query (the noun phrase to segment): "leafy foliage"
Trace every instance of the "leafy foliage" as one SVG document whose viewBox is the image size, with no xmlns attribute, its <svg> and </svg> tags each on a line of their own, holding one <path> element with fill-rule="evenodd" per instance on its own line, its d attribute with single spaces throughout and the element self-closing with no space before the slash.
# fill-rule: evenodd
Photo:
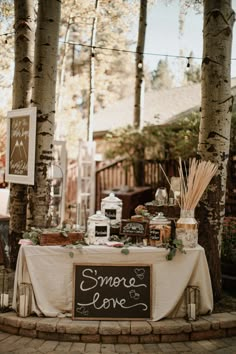
<svg viewBox="0 0 236 354">
<path fill-rule="evenodd" d="M 146 125 L 141 131 L 130 126 L 114 130 L 110 132 L 106 135 L 107 147 L 105 154 L 106 158 L 112 159 L 119 157 L 127 157 L 131 163 L 141 159 L 178 159 L 180 156 L 186 160 L 197 155 L 197 150 L 199 130 L 200 120 L 200 113 L 194 112 L 186 116 L 182 117 L 171 123 L 164 125 Z M 231 133 L 231 150 L 236 152 L 236 112 L 234 112 L 232 116 Z"/>
<path fill-rule="evenodd" d="M 224 262 L 229 263 L 235 263 L 236 265 L 236 217 L 225 217 L 224 219 L 222 237 L 222 242 L 221 257 Z"/>
<path fill-rule="evenodd" d="M 171 88 L 173 85 L 173 80 L 174 76 L 171 72 L 171 71 L 169 67 L 168 60 L 167 58 L 164 60 L 159 60 L 156 70 L 152 71 L 152 77 L 151 82 L 152 88 L 157 90 L 160 89 L 167 88 Z"/>
<path fill-rule="evenodd" d="M 169 240 L 169 241 L 165 243 L 165 248 L 169 251 L 166 257 L 167 260 L 169 261 L 173 259 L 173 258 L 176 254 L 176 253 L 178 249 L 181 253 L 186 253 L 186 252 L 183 245 L 182 240 L 172 239 Z"/>
<path fill-rule="evenodd" d="M 189 116 L 181 119 L 174 123 L 166 125 L 147 125 L 140 131 L 130 126 L 129 126 L 112 131 L 107 134 L 106 139 L 108 143 L 105 155 L 107 158 L 126 157 L 132 162 L 145 158 L 148 159 L 163 159 L 165 158 L 174 159 L 181 155 L 183 159 L 196 155 L 198 138 L 199 124 L 199 115 L 194 113 Z"/>
</svg>

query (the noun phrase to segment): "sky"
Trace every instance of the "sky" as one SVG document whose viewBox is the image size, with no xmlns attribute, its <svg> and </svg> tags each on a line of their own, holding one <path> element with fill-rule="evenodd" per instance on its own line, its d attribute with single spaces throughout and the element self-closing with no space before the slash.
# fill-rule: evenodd
<svg viewBox="0 0 236 354">
<path fill-rule="evenodd" d="M 183 50 L 183 55 L 188 57 L 192 51 L 193 53 L 193 57 L 202 58 L 202 45 L 203 41 L 202 36 L 203 18 L 203 14 L 197 14 L 194 9 L 190 9 L 185 17 L 184 32 L 182 36 L 179 36 L 179 0 L 173 0 L 171 4 L 167 6 L 163 0 L 157 0 L 157 3 L 153 7 L 148 6 L 147 26 L 146 30 L 145 51 L 148 53 L 163 54 L 163 56 L 153 55 L 145 55 L 145 65 L 149 67 L 152 70 L 156 69 L 156 65 L 160 59 L 165 59 L 165 55 L 176 56 L 180 55 L 180 50 Z M 171 66 L 172 71 L 175 74 L 186 68 L 187 63 L 187 59 L 173 58 L 169 56 L 168 60 Z M 235 60 L 231 60 L 231 77 L 236 77 L 236 26 L 234 23 L 232 52 L 232 56 Z M 236 13 L 236 0 L 232 0 L 232 7 Z M 201 59 L 195 59 L 195 64 L 201 64 Z"/>
</svg>

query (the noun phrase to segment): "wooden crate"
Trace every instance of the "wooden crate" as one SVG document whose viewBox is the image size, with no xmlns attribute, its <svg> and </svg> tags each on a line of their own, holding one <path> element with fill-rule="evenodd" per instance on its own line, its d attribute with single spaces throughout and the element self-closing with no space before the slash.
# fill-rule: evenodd
<svg viewBox="0 0 236 354">
<path fill-rule="evenodd" d="M 40 240 L 40 245 L 42 246 L 65 245 L 72 244 L 78 241 L 82 241 L 84 238 L 84 234 L 81 232 L 74 232 L 68 233 L 68 237 L 62 235 L 64 234 L 57 232 L 59 233 L 45 233 L 41 234 L 39 238 Z"/>
</svg>

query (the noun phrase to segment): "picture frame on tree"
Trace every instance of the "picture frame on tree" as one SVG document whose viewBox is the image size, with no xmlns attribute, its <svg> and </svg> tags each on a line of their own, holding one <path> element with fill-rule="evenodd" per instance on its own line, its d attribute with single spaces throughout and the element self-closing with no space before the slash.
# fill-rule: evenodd
<svg viewBox="0 0 236 354">
<path fill-rule="evenodd" d="M 9 111 L 7 114 L 7 132 L 6 155 L 6 169 L 5 180 L 8 182 L 30 185 L 34 185 L 35 167 L 35 156 L 36 134 L 36 125 L 37 107 L 30 107 Z"/>
</svg>

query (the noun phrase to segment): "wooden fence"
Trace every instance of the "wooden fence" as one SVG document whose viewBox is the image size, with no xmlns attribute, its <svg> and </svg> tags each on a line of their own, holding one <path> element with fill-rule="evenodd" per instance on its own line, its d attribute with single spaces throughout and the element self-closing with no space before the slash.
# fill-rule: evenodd
<svg viewBox="0 0 236 354">
<path fill-rule="evenodd" d="M 96 210 L 99 210 L 103 191 L 108 190 L 114 190 L 122 188 L 126 186 L 133 188 L 135 184 L 133 168 L 125 159 L 121 159 L 96 169 L 96 199 L 95 206 Z M 144 177 L 143 186 L 150 186 L 155 191 L 158 186 L 168 186 L 166 179 L 160 167 L 160 163 L 169 178 L 178 175 L 178 165 L 177 161 L 173 160 L 157 161 L 159 160 L 144 160 Z M 77 163 L 74 161 L 68 165 L 67 176 L 66 201 L 66 215 L 70 217 L 76 207 L 77 191 L 78 167 Z"/>
<path fill-rule="evenodd" d="M 96 171 L 96 189 L 94 192 L 96 195 L 95 209 L 99 211 L 103 190 L 114 190 L 122 188 L 125 186 L 135 187 L 133 167 L 125 159 L 121 159 L 102 167 L 98 167 Z M 152 187 L 153 193 L 154 198 L 154 193 L 158 186 L 164 186 L 168 187 L 168 184 L 160 166 L 161 165 L 169 179 L 173 176 L 178 176 L 178 169 L 179 163 L 175 160 L 167 160 L 163 161 L 157 160 L 144 160 L 144 178 L 143 185 Z M 66 215 L 69 217 L 77 211 L 73 210 L 76 208 L 78 171 L 78 166 L 75 160 L 68 164 L 67 177 L 66 200 Z M 226 199 L 226 215 L 236 216 L 236 157 L 229 159 L 228 172 L 228 184 Z"/>
</svg>

